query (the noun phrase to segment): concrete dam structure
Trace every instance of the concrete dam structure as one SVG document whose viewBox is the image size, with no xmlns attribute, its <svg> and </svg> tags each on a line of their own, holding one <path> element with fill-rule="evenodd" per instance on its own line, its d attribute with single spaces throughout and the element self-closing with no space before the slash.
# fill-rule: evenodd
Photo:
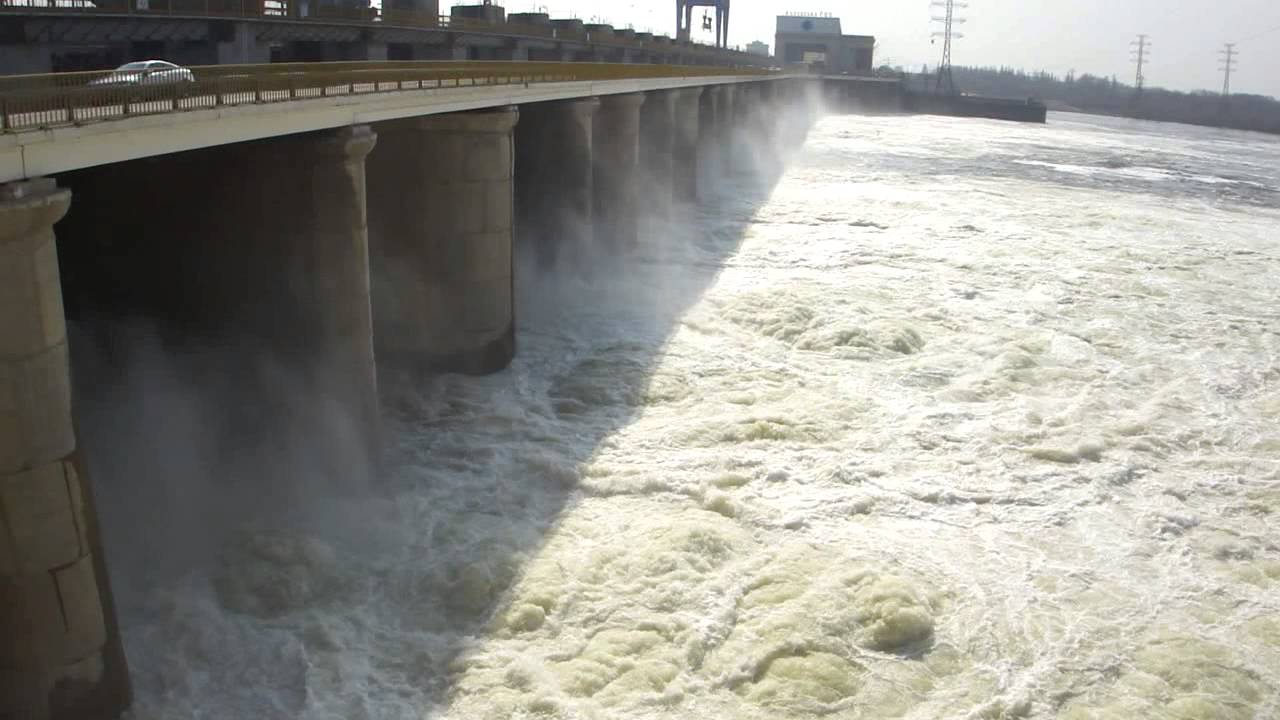
<svg viewBox="0 0 1280 720">
<path fill-rule="evenodd" d="M 823 78 L 823 90 L 828 107 L 858 112 L 920 114 L 989 119 L 1038 124 L 1046 123 L 1048 110 L 1044 103 L 1034 99 L 1020 100 L 962 94 L 953 94 L 917 91 L 910 88 L 905 78 L 889 78 L 846 76 L 828 76 Z"/>
<path fill-rule="evenodd" d="M 112 372 L 131 321 L 144 318 L 149 337 L 163 348 L 216 348 L 221 359 L 205 378 L 227 383 L 228 423 L 248 446 L 305 437 L 353 465 L 342 470 L 373 475 L 381 455 L 379 383 L 386 374 L 491 373 L 504 369 L 517 353 L 516 246 L 525 243 L 542 264 L 590 251 L 624 255 L 642 241 L 639 222 L 698 199 L 698 180 L 728 168 L 733 135 L 747 127 L 762 131 L 779 108 L 817 103 L 816 79 L 740 68 L 474 63 L 467 66 L 287 66 L 272 71 L 212 73 L 180 96 L 141 88 L 107 92 L 70 84 L 6 92 L 0 148 L 0 633 L 0 718 L 115 718 L 130 704 L 130 688 L 89 474 L 95 458 L 82 455 L 77 435 L 85 398 L 111 392 L 96 379 Z M 265 503 L 276 494 L 265 466 L 255 490 Z M 300 390 L 283 403 L 273 384 Z M 139 508 L 139 522 L 164 522 Z"/>
</svg>

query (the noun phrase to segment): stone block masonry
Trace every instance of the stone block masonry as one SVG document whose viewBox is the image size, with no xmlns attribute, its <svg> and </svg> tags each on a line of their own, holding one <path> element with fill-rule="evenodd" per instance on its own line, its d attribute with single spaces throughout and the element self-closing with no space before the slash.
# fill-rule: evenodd
<svg viewBox="0 0 1280 720">
<path fill-rule="evenodd" d="M 53 225 L 66 213 L 72 197 L 48 178 L 0 186 L 0 717 L 45 720 L 116 718 L 129 704 L 128 683 L 89 486 L 76 460 L 65 321 Z"/>
<path fill-rule="evenodd" d="M 369 159 L 369 197 L 374 291 L 375 339 L 380 363 L 416 373 L 443 372 L 486 374 L 506 368 L 515 354 L 515 317 L 513 291 L 513 130 L 520 116 L 514 108 L 432 116 L 380 124 L 381 146 Z"/>
</svg>

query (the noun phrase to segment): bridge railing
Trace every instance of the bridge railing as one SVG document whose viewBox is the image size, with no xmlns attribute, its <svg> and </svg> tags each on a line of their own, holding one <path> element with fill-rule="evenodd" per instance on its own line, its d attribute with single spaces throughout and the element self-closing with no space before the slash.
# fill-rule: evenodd
<svg viewBox="0 0 1280 720">
<path fill-rule="evenodd" d="M 771 71 L 739 68 L 607 63 L 464 62 L 393 62 L 286 63 L 263 65 L 230 65 L 193 67 L 190 79 L 176 79 L 171 75 L 151 84 L 142 76 L 123 76 L 106 71 L 0 77 L 0 132 L 7 133 L 63 126 L 72 126 L 137 116 L 185 112 L 222 107 L 419 90 L 448 91 L 463 88 L 555 82 L 728 76 L 769 76 Z"/>
</svg>

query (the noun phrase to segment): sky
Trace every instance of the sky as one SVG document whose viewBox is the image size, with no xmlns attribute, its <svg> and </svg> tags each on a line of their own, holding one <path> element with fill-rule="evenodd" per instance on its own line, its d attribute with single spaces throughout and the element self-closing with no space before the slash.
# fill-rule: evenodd
<svg viewBox="0 0 1280 720">
<path fill-rule="evenodd" d="M 1131 84 L 1134 77 L 1130 43 L 1142 32 L 1150 36 L 1152 47 L 1145 73 L 1148 84 L 1182 90 L 1222 89 L 1219 52 L 1228 41 L 1237 43 L 1238 65 L 1232 76 L 1232 91 L 1280 96 L 1280 0 L 967 0 L 969 7 L 956 13 L 968 19 L 953 49 L 953 62 L 958 65 L 1005 65 L 1064 74 L 1073 69 L 1079 74 L 1114 75 Z M 732 0 L 730 43 L 739 46 L 758 39 L 772 46 L 776 15 L 791 12 L 827 12 L 841 18 L 844 33 L 876 35 L 878 42 L 877 61 L 917 68 L 923 64 L 936 65 L 942 45 L 930 45 L 930 33 L 937 28 L 929 0 Z M 577 17 L 675 35 L 675 0 L 496 0 L 510 11 L 545 10 L 558 17 Z M 696 39 L 711 40 L 712 36 L 698 32 Z"/>
</svg>

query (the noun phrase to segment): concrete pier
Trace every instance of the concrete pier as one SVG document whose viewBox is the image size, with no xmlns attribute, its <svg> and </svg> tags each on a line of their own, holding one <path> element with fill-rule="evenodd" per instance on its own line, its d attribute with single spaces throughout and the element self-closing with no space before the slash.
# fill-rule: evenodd
<svg viewBox="0 0 1280 720">
<path fill-rule="evenodd" d="M 131 162 L 69 174 L 64 180 L 80 195 L 61 228 L 69 302 L 78 313 L 149 327 L 148 334 L 183 352 L 252 367 L 254 371 L 236 373 L 243 396 L 227 399 L 228 407 L 244 413 L 237 427 L 259 422 L 302 444 L 317 446 L 318 464 L 330 471 L 335 482 L 365 477 L 380 453 L 379 418 L 371 322 L 364 161 L 377 139 L 368 126 L 354 126 Z M 130 348 L 115 346 L 107 336 L 102 350 L 124 358 Z M 289 389 L 267 378 L 269 374 L 290 378 Z"/>
<path fill-rule="evenodd" d="M 638 200 L 640 189 L 639 157 L 640 137 L 640 109 L 646 98 L 643 92 L 602 97 L 600 108 L 594 116 L 593 145 L 595 192 L 594 198 L 595 236 L 598 244 L 620 250 L 634 248 L 639 243 Z"/>
<path fill-rule="evenodd" d="M 129 705 L 127 672 L 118 634 L 98 528 L 84 466 L 76 455 L 67 339 L 53 226 L 69 208 L 70 192 L 57 189 L 52 179 L 38 179 L 0 186 L 0 639 L 0 717 L 32 719 L 115 718 Z"/>
<path fill-rule="evenodd" d="M 513 291 L 513 130 L 520 115 L 510 107 L 490 111 L 437 115 L 383 124 L 378 128 L 383 141 L 369 160 L 370 219 L 373 233 L 375 339 L 380 361 L 414 372 L 492 373 L 507 367 L 515 353 L 515 323 Z"/>
<path fill-rule="evenodd" d="M 675 91 L 675 97 L 673 147 L 673 180 L 672 187 L 675 199 L 680 202 L 693 203 L 698 199 L 698 185 L 697 181 L 699 152 L 699 113 L 700 99 L 704 92 L 703 88 L 688 88 Z"/>
<path fill-rule="evenodd" d="M 735 135 L 737 131 L 738 109 L 738 88 L 733 85 L 719 85 L 715 89 L 719 96 L 715 129 L 718 148 L 722 158 L 721 167 L 721 172 L 728 172 L 733 165 L 733 157 L 735 146 Z"/>
<path fill-rule="evenodd" d="M 331 447 L 339 438 L 330 438 L 329 447 L 351 464 L 349 472 L 359 472 L 376 464 L 380 453 L 380 429 L 372 328 L 364 161 L 378 140 L 368 125 L 335 130 L 294 136 L 244 146 L 221 156 L 229 162 L 215 167 L 214 182 L 229 190 L 221 190 L 223 206 L 199 196 L 190 200 L 201 205 L 187 222 L 194 224 L 204 211 L 210 213 L 198 222 L 221 232 L 204 240 L 205 244 L 229 244 L 241 252 L 232 257 L 222 252 L 218 309 L 238 308 L 238 313 L 228 313 L 282 354 L 281 362 L 289 372 L 302 372 L 311 385 L 314 398 L 340 413 L 324 422 L 337 427 L 342 439 L 356 438 L 350 448 Z M 256 279 L 247 292 L 236 283 L 236 268 L 248 258 L 257 259 Z M 251 300 L 247 303 L 235 294 L 244 292 Z"/>
<path fill-rule="evenodd" d="M 641 190 L 646 214 L 665 219 L 670 216 L 674 195 L 674 157 L 676 129 L 675 109 L 678 91 L 654 91 L 647 94 L 640 112 L 641 131 L 640 144 L 641 168 Z"/>
<path fill-rule="evenodd" d="M 593 234 L 593 117 L 600 105 L 598 98 L 532 104 L 520 107 L 521 117 L 515 131 L 516 171 L 515 187 L 518 228 L 522 241 L 531 243 L 541 266 L 550 267 L 562 258 L 569 262 L 590 251 Z"/>
<path fill-rule="evenodd" d="M 698 129 L 697 180 L 699 197 L 706 197 L 708 188 L 719 175 L 719 169 L 723 154 L 719 139 L 719 116 L 722 97 L 720 92 L 713 86 L 705 88 L 699 97 L 698 118 Z"/>
<path fill-rule="evenodd" d="M 480 64 L 458 70 L 461 82 L 430 87 L 434 68 L 378 67 L 397 79 L 366 84 L 368 69 L 335 66 L 337 85 L 307 84 L 298 72 L 270 81 L 207 83 L 209 94 L 121 104 L 84 93 L 57 91 L 57 110 L 9 104 L 4 119 L 7 132 L 0 187 L 0 720 L 118 719 L 132 699 L 89 473 L 96 485 L 122 607 L 197 559 L 213 558 L 241 521 L 295 520 L 311 507 L 300 499 L 365 490 L 380 457 L 379 371 L 493 373 L 507 366 L 516 353 L 515 258 L 517 229 L 544 265 L 559 265 L 596 251 L 624 255 L 638 246 L 644 218 L 659 218 L 717 185 L 748 102 L 723 85 L 774 81 L 773 74 L 692 68 L 709 55 L 689 52 L 687 70 L 572 67 L 573 82 L 546 68 Z M 365 58 L 430 57 L 482 50 L 491 55 L 578 52 L 533 38 L 412 44 L 392 33 L 361 39 Z M 259 57 L 268 47 L 242 21 L 227 21 L 218 55 Z M 61 118 L 54 133 L 37 132 L 40 113 Z M 429 0 L 403 0 L 390 12 L 406 12 Z M 58 179 L 22 179 L 43 169 Z M 576 269 L 596 271 L 610 263 L 583 263 Z"/>
<path fill-rule="evenodd" d="M 730 121 L 732 125 L 728 129 L 730 152 L 728 169 L 741 173 L 749 173 L 758 169 L 757 155 L 762 151 L 759 146 L 762 136 L 756 123 L 758 104 L 756 88 L 754 84 L 743 84 L 735 89 Z"/>
<path fill-rule="evenodd" d="M 277 232 L 289 237 L 288 250 L 293 255 L 294 301 L 304 322 L 303 328 L 322 365 L 317 376 L 330 397 L 337 400 L 353 433 L 358 434 L 372 464 L 380 455 L 380 429 L 371 309 L 365 169 L 365 160 L 377 141 L 369 126 L 357 126 L 276 145 L 276 156 L 263 158 L 307 178 L 287 197 L 289 211 L 277 214 L 281 221 Z"/>
</svg>

